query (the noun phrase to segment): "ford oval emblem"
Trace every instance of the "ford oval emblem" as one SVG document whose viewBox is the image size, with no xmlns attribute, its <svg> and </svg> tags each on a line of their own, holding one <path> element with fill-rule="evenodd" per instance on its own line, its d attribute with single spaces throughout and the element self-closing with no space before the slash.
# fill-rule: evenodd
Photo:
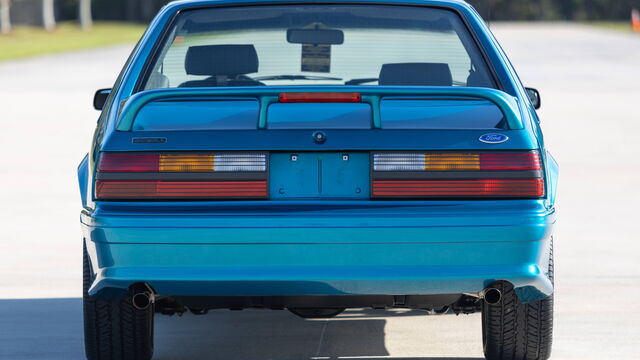
<svg viewBox="0 0 640 360">
<path fill-rule="evenodd" d="M 498 144 L 503 143 L 509 140 L 509 137 L 503 134 L 496 133 L 492 133 L 490 134 L 485 134 L 481 136 L 480 136 L 479 140 L 484 143 L 491 144 Z"/>
</svg>

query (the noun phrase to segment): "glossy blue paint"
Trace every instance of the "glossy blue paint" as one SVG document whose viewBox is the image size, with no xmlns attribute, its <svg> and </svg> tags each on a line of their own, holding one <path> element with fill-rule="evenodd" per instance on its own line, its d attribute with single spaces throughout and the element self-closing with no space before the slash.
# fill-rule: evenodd
<svg viewBox="0 0 640 360">
<path fill-rule="evenodd" d="M 218 99 L 210 101 L 201 101 L 165 102 L 160 101 L 151 103 L 141 109 L 133 125 L 133 131 L 173 131 L 214 130 L 256 130 L 258 126 L 258 121 L 260 106 L 256 99 Z"/>
<path fill-rule="evenodd" d="M 329 198 L 354 199 L 369 199 L 369 188 L 370 181 L 369 174 L 370 157 L 368 153 L 336 152 L 327 153 L 307 152 L 301 153 L 291 152 L 289 153 L 274 153 L 270 155 L 270 198 L 275 200 L 280 199 L 293 199 L 308 198 L 325 199 Z"/>
<path fill-rule="evenodd" d="M 278 129 L 308 129 L 312 130 L 323 129 L 372 129 L 372 113 L 370 104 L 355 103 L 351 104 L 297 104 L 277 103 L 269 106 L 266 119 L 267 123 L 266 128 L 271 130 Z"/>
<path fill-rule="evenodd" d="M 194 245 L 182 244 L 154 245 L 94 244 L 98 254 L 109 254 L 110 258 L 99 258 L 101 262 L 118 261 L 114 266 L 102 266 L 89 294 L 98 294 L 108 288 L 125 289 L 133 282 L 145 280 L 160 294 L 203 296 L 239 296 L 423 294 L 479 293 L 494 281 L 507 278 L 518 288 L 531 287 L 538 289 L 540 295 L 524 300 L 533 301 L 549 295 L 554 291 L 551 282 L 542 274 L 532 255 L 542 250 L 540 242 L 522 242 L 468 244 L 466 243 L 428 244 L 334 244 L 324 245 L 310 244 Z M 498 257 L 513 257 L 513 254 L 526 254 L 531 257 L 513 258 L 514 264 L 497 264 L 483 259 Z M 468 254 L 462 258 L 451 254 Z M 184 259 L 189 259 L 188 265 L 184 265 Z"/>
<path fill-rule="evenodd" d="M 485 130 L 343 130 L 323 130 L 328 140 L 323 144 L 316 144 L 312 138 L 313 130 L 223 131 L 173 131 L 134 131 L 130 132 L 116 131 L 109 134 L 101 147 L 102 151 L 159 151 L 200 150 L 214 149 L 219 150 L 263 150 L 268 149 L 274 151 L 326 151 L 331 149 L 348 151 L 393 150 L 518 150 L 526 149 L 531 150 L 539 148 L 535 138 L 525 131 L 506 130 L 501 132 L 511 138 L 508 142 L 500 144 L 487 144 L 479 141 L 480 135 L 487 134 Z M 133 139 L 140 137 L 158 137 L 167 138 L 166 143 L 145 143 L 133 144 Z"/>
<path fill-rule="evenodd" d="M 98 296 L 125 289 L 135 282 L 148 282 L 162 295 L 301 295 L 478 293 L 494 280 L 511 280 L 523 301 L 534 301 L 554 292 L 546 271 L 550 239 L 556 219 L 555 204 L 558 175 L 558 165 L 546 151 L 536 115 L 514 69 L 479 15 L 465 1 L 385 0 L 385 4 L 446 7 L 458 12 L 468 25 L 493 68 L 501 89 L 320 86 L 157 90 L 134 93 L 141 72 L 168 23 L 177 12 L 195 7 L 226 6 L 269 3 L 273 0 L 200 0 L 171 2 L 155 18 L 125 66 L 103 111 L 89 156 L 81 164 L 78 170 L 83 209 L 81 220 L 83 233 L 96 278 L 89 293 Z M 317 164 L 319 157 L 347 153 L 358 159 L 355 167 L 337 167 L 326 190 L 330 196 L 307 199 L 275 195 L 269 201 L 181 202 L 95 202 L 92 187 L 97 157 L 101 151 L 186 151 L 190 150 L 248 150 L 271 151 L 271 162 L 283 162 L 293 153 L 319 152 L 303 159 Z M 364 152 L 383 150 L 527 150 L 537 149 L 543 154 L 547 198 L 539 200 L 467 201 L 371 201 L 366 198 L 334 199 L 365 181 L 370 174 L 353 170 L 364 165 Z M 498 131 L 510 140 L 496 145 L 478 141 L 488 130 L 382 130 L 383 100 L 398 96 L 425 97 L 449 96 L 479 98 L 495 104 L 507 119 L 507 129 Z M 313 130 L 267 130 L 269 108 L 283 91 L 357 91 L 363 93 L 363 102 L 371 106 L 372 130 L 324 130 L 328 141 L 318 145 L 311 137 Z M 160 117 L 163 123 L 171 123 L 174 110 L 146 113 L 148 104 L 169 99 L 217 101 L 228 97 L 248 98 L 257 103 L 258 130 L 149 131 L 134 126 L 138 117 Z M 309 185 L 296 182 L 295 169 L 277 166 L 270 183 L 272 194 L 284 186 L 287 194 L 302 194 L 305 187 L 318 187 L 318 181 Z M 165 143 L 132 143 L 138 137 L 167 138 Z M 202 115 L 197 107 L 188 108 L 189 118 Z M 284 1 L 278 3 L 318 3 L 314 0 Z M 369 3 L 365 0 L 352 0 L 348 3 Z M 330 162 L 341 160 L 330 156 Z"/>
<path fill-rule="evenodd" d="M 77 170 L 79 188 L 81 199 L 83 209 L 87 207 L 87 189 L 89 185 L 88 162 L 88 155 L 83 158 L 83 159 L 80 163 Z"/>
<path fill-rule="evenodd" d="M 501 91 L 485 88 L 459 87 L 436 87 L 348 86 L 287 86 L 283 87 L 271 86 L 263 87 L 224 88 L 183 88 L 151 90 L 138 93 L 128 99 L 119 116 L 117 131 L 130 131 L 136 118 L 142 109 L 150 103 L 164 100 L 209 99 L 252 96 L 261 101 L 260 124 L 267 124 L 270 105 L 277 101 L 277 96 L 284 92 L 356 92 L 361 94 L 363 101 L 371 105 L 373 124 L 380 124 L 380 101 L 386 97 L 396 98 L 400 96 L 415 97 L 440 97 L 445 96 L 478 98 L 493 102 L 504 113 L 509 130 L 519 130 L 524 128 L 519 108 L 516 99 Z"/>
<path fill-rule="evenodd" d="M 556 213 L 541 201 L 529 200 L 497 201 L 384 202 L 356 201 L 284 201 L 267 204 L 263 202 L 189 203 L 164 204 L 162 208 L 154 203 L 110 203 L 92 214 L 85 213 L 82 218 L 85 236 L 96 249 L 98 277 L 92 289 L 93 295 L 108 287 L 123 288 L 140 279 L 148 281 L 159 293 L 184 294 L 195 291 L 197 295 L 279 295 L 286 288 L 286 294 L 311 295 L 362 294 L 411 294 L 479 292 L 493 280 L 508 279 L 519 287 L 533 286 L 546 296 L 552 293 L 551 283 L 539 269 L 546 264 L 539 258 L 548 243 Z"/>
<path fill-rule="evenodd" d="M 380 103 L 381 113 L 382 129 L 412 129 L 416 130 L 455 129 L 493 129 L 505 127 L 504 116 L 499 107 L 489 101 L 477 99 L 405 99 L 397 98 L 386 98 Z"/>
</svg>

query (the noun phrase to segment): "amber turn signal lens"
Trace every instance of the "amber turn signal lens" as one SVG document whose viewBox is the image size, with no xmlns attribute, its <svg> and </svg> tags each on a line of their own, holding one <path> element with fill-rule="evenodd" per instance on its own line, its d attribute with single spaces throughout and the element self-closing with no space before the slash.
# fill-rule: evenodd
<svg viewBox="0 0 640 360">
<path fill-rule="evenodd" d="M 209 172 L 214 171 L 214 155 L 200 155 L 178 154 L 163 154 L 160 156 L 159 171 L 162 172 Z"/>
<path fill-rule="evenodd" d="M 480 158 L 479 154 L 425 154 L 425 171 L 471 171 L 480 170 Z"/>
</svg>

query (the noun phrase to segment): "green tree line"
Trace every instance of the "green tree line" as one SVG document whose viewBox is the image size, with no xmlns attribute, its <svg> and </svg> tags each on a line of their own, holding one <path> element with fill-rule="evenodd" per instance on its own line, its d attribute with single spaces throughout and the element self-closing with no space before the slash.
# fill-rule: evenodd
<svg viewBox="0 0 640 360">
<path fill-rule="evenodd" d="M 591 20 L 626 20 L 630 18 L 631 11 L 634 7 L 640 9 L 640 0 L 468 0 L 469 3 L 475 6 L 485 19 L 490 20 L 574 20 L 582 21 Z"/>
<path fill-rule="evenodd" d="M 632 7 L 640 9 L 640 0 L 468 0 L 486 19 L 501 20 L 629 20 Z M 93 0 L 93 10 L 95 19 L 147 21 L 164 5 L 170 1 L 167 0 Z M 74 15 L 74 4 L 79 0 L 55 0 L 65 4 L 67 17 Z"/>
<path fill-rule="evenodd" d="M 640 0 L 468 0 L 486 19 L 501 20 L 629 20 L 631 9 L 636 8 L 640 9 Z M 98 19 L 148 21 L 169 0 L 93 0 L 94 16 Z M 55 0 L 67 2 L 68 13 L 73 13 L 73 4 L 79 0 Z"/>
<path fill-rule="evenodd" d="M 10 31 L 11 23 L 29 25 L 43 26 L 49 30 L 54 29 L 56 21 L 63 20 L 78 20 L 85 28 L 90 27 L 93 19 L 138 22 L 148 22 L 162 6 L 170 0 L 0 0 L 0 30 L 5 33 Z M 640 9 L 640 0 L 467 0 L 489 21 L 509 20 L 513 21 L 524 20 L 576 20 L 580 21 L 589 20 L 628 20 L 633 7 Z"/>
</svg>

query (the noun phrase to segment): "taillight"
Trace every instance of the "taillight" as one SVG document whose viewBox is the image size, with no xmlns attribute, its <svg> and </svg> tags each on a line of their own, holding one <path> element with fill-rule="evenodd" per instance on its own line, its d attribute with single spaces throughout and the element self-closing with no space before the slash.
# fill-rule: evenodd
<svg viewBox="0 0 640 360">
<path fill-rule="evenodd" d="M 266 171 L 266 154 L 262 153 L 251 154 L 247 153 L 194 154 L 184 153 L 146 154 L 133 153 L 135 154 L 127 153 L 123 154 L 115 153 L 103 153 L 98 164 L 98 170 L 102 172 L 262 172 Z"/>
<path fill-rule="evenodd" d="M 323 93 L 319 92 L 317 93 L 281 93 L 279 96 L 279 102 L 284 103 L 358 103 L 362 101 L 361 93 L 355 93 L 325 92 Z"/>
<path fill-rule="evenodd" d="M 267 185 L 266 181 L 98 181 L 96 187 L 98 198 L 103 199 L 143 199 L 166 198 L 194 199 L 213 198 L 264 198 L 267 194 Z"/>
<path fill-rule="evenodd" d="M 525 170 L 534 171 L 541 170 L 541 160 L 538 152 L 529 152 L 517 153 L 512 153 L 380 153 L 374 154 L 374 171 L 527 171 Z"/>
<path fill-rule="evenodd" d="M 397 198 L 401 199 L 416 198 L 541 198 L 545 193 L 541 159 L 538 151 L 527 151 L 525 152 L 419 152 L 389 152 L 373 154 L 372 193 L 373 198 Z"/>
<path fill-rule="evenodd" d="M 386 197 L 472 197 L 480 196 L 485 197 L 539 197 L 543 195 L 544 187 L 542 179 L 480 179 L 476 180 L 430 180 L 408 181 L 388 181 L 382 180 L 374 181 L 373 190 L 375 196 Z"/>
<path fill-rule="evenodd" d="M 103 153 L 99 159 L 96 186 L 96 198 L 100 200 L 168 199 L 212 200 L 219 199 L 266 199 L 268 196 L 267 153 Z"/>
</svg>

